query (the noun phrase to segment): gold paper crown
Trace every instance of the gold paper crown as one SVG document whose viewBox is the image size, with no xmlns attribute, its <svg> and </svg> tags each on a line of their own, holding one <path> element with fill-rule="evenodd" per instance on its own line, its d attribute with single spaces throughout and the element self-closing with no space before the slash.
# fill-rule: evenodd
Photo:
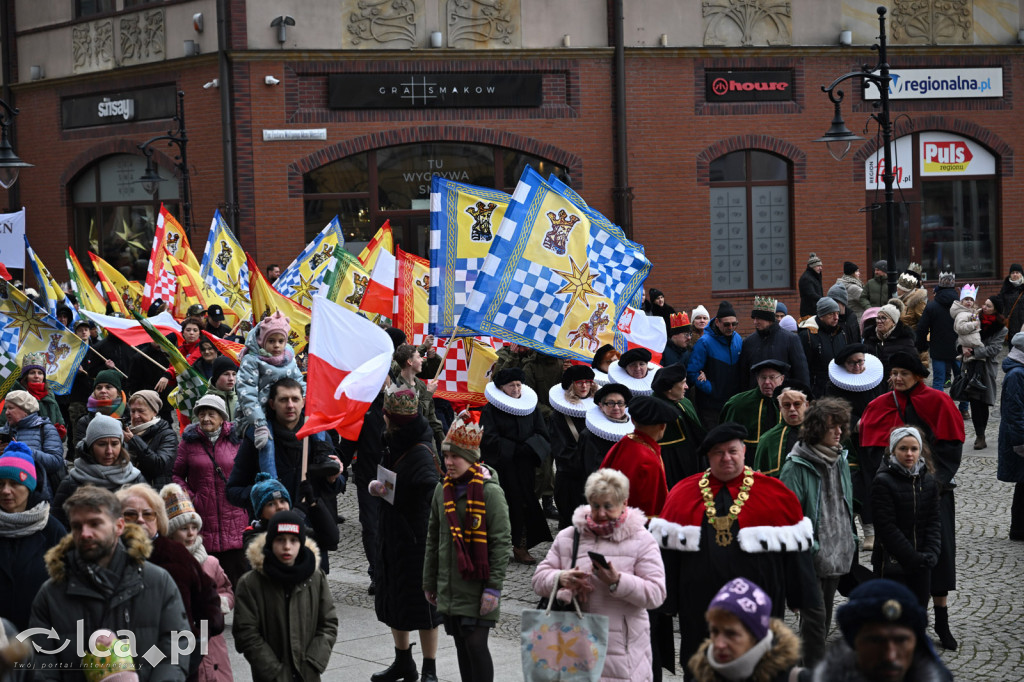
<svg viewBox="0 0 1024 682">
<path fill-rule="evenodd" d="M 923 271 L 922 267 L 919 263 L 911 262 L 908 266 L 908 270 L 909 270 L 915 273 L 920 277 Z"/>
<path fill-rule="evenodd" d="M 419 403 L 417 393 L 409 388 L 398 386 L 393 384 L 386 389 L 383 406 L 384 411 L 390 415 L 402 415 L 406 416 L 417 415 L 419 408 Z"/>
<path fill-rule="evenodd" d="M 777 300 L 768 296 L 755 296 L 753 308 L 753 311 L 769 312 L 773 315 L 775 314 L 777 306 Z"/>
<path fill-rule="evenodd" d="M 456 418 L 445 437 L 443 445 L 450 445 L 455 446 L 463 450 L 479 450 L 483 434 L 483 427 L 473 420 L 470 413 L 463 412 Z"/>
<path fill-rule="evenodd" d="M 898 279 L 897 286 L 907 290 L 912 290 L 917 288 L 919 282 L 913 274 L 905 271 Z"/>
<path fill-rule="evenodd" d="M 46 352 L 38 351 L 36 352 L 32 352 L 25 355 L 22 362 L 22 368 L 37 367 L 42 368 L 44 372 L 47 364 L 47 357 Z"/>
</svg>

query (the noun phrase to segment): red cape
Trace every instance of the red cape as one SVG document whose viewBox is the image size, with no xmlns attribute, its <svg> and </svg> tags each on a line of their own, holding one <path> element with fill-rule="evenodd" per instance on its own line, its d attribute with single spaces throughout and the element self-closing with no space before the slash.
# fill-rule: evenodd
<svg viewBox="0 0 1024 682">
<path fill-rule="evenodd" d="M 791 526 L 800 522 L 805 517 L 799 500 L 791 490 L 778 480 L 754 471 L 754 483 L 751 487 L 749 497 L 736 520 L 740 528 L 768 526 Z M 698 484 L 704 474 L 696 474 L 679 482 L 671 491 L 662 509 L 661 518 L 680 525 L 700 527 L 706 515 L 704 501 Z M 734 501 L 744 480 L 742 474 L 727 485 Z M 713 476 L 709 476 L 711 496 L 717 496 L 723 483 Z M 718 509 L 721 516 L 729 510 Z"/>
<path fill-rule="evenodd" d="M 659 516 L 668 494 L 666 475 L 658 443 L 641 432 L 635 432 L 624 437 L 609 449 L 600 467 L 618 470 L 626 476 L 630 483 L 628 505 L 643 510 L 648 517 Z"/>
<path fill-rule="evenodd" d="M 862 447 L 889 447 L 889 435 L 892 429 L 905 424 L 904 417 L 909 399 L 917 416 L 927 424 L 937 441 L 965 441 L 964 421 L 953 400 L 946 394 L 920 382 L 908 391 L 890 391 L 871 401 L 865 409 L 860 422 L 860 442 Z M 899 410 L 895 402 L 899 400 Z"/>
</svg>

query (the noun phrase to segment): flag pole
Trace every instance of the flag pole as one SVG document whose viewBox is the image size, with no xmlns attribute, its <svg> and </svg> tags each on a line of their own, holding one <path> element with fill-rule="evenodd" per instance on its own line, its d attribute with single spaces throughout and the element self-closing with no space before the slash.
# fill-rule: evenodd
<svg viewBox="0 0 1024 682">
<path fill-rule="evenodd" d="M 110 361 L 100 353 L 92 346 L 87 346 L 88 350 L 96 354 L 105 363 Z M 125 373 L 115 366 L 113 369 L 118 372 L 122 376 L 127 379 L 128 377 Z"/>
<path fill-rule="evenodd" d="M 172 369 L 164 367 L 158 362 L 154 359 L 149 356 L 138 348 L 129 344 L 125 344 L 130 348 L 160 369 L 164 372 L 171 374 L 173 374 Z"/>
</svg>

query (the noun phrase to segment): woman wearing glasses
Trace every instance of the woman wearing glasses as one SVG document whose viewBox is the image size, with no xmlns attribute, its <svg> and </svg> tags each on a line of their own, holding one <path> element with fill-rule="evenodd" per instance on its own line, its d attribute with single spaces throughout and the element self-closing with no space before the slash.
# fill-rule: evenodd
<svg viewBox="0 0 1024 682">
<path fill-rule="evenodd" d="M 604 386 L 598 390 L 594 396 L 594 406 L 587 410 L 585 420 L 585 429 L 581 432 L 576 456 L 582 467 L 582 480 L 585 481 L 590 475 L 598 470 L 609 449 L 622 438 L 633 431 L 633 426 L 626 407 L 632 398 L 632 392 L 624 385 L 612 383 Z M 582 496 L 583 492 L 582 486 L 577 492 Z"/>
<path fill-rule="evenodd" d="M 124 428 L 120 420 L 96 412 L 88 423 L 84 439 L 78 443 L 75 453 L 74 467 L 60 484 L 54 496 L 51 512 L 67 528 L 67 519 L 63 510 L 63 503 L 82 485 L 91 484 L 114 492 L 124 486 L 146 482 L 142 474 L 130 461 L 129 454 L 124 445 Z"/>
</svg>

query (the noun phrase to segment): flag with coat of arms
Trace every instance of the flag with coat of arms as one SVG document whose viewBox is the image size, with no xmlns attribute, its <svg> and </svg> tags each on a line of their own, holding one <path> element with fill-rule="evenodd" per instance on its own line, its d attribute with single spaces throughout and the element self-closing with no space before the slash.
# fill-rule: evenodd
<svg viewBox="0 0 1024 682">
<path fill-rule="evenodd" d="M 334 262 L 330 265 L 321 287 L 321 294 L 331 301 L 353 312 L 358 312 L 370 280 L 370 272 L 365 269 L 356 256 L 343 249 L 334 249 Z"/>
<path fill-rule="evenodd" d="M 0 351 L 16 361 L 31 353 L 40 353 L 46 356 L 46 383 L 55 395 L 64 395 L 70 391 L 80 365 L 88 349 L 82 340 L 30 300 L 24 292 L 0 279 Z"/>
<path fill-rule="evenodd" d="M 88 254 L 108 300 L 115 311 L 126 317 L 130 317 L 130 310 L 139 309 L 143 295 L 143 290 L 139 283 L 127 280 L 122 273 L 96 254 L 89 252 Z"/>
<path fill-rule="evenodd" d="M 445 338 L 462 335 L 473 336 L 474 332 L 458 329 L 457 324 L 466 301 L 479 273 L 512 198 L 504 192 L 447 180 L 436 175 L 431 180 L 430 211 L 430 288 L 429 292 L 430 334 Z"/>
<path fill-rule="evenodd" d="M 247 254 L 249 275 L 249 289 L 255 323 L 258 323 L 278 310 L 289 319 L 290 329 L 288 341 L 297 355 L 305 348 L 308 341 L 306 327 L 311 321 L 311 314 L 310 310 L 276 290 L 267 280 L 251 255 Z"/>
<path fill-rule="evenodd" d="M 529 166 L 524 171 L 457 324 L 483 335 L 495 336 L 554 356 L 590 361 L 600 346 L 613 342 L 618 319 L 648 275 L 651 265 L 642 252 L 606 219 L 598 220 L 591 211 L 583 210 L 551 186 Z"/>
<path fill-rule="evenodd" d="M 212 220 L 199 271 L 203 279 L 227 304 L 243 318 L 251 318 L 251 307 L 248 297 L 248 264 L 244 249 L 217 209 Z"/>
<path fill-rule="evenodd" d="M 177 286 L 177 279 L 172 269 L 166 266 L 164 254 L 169 252 L 187 265 L 198 270 L 199 264 L 191 249 L 183 228 L 162 203 L 157 220 L 141 305 L 142 311 L 147 311 L 152 303 L 158 298 L 167 303 L 169 309 L 172 305 L 183 306 L 187 309 L 188 303 L 184 298 L 179 302 L 175 297 Z M 179 317 L 185 316 L 183 308 Z"/>
<path fill-rule="evenodd" d="M 302 305 L 307 307 L 312 304 L 313 296 L 317 294 L 335 250 L 344 248 L 344 235 L 336 215 L 323 229 L 303 250 L 291 264 L 283 270 L 273 285 L 278 292 Z"/>
<path fill-rule="evenodd" d="M 68 247 L 65 252 L 71 287 L 74 291 L 78 299 L 80 308 L 95 313 L 105 313 L 105 303 L 97 289 L 93 284 L 72 248 Z"/>
</svg>

